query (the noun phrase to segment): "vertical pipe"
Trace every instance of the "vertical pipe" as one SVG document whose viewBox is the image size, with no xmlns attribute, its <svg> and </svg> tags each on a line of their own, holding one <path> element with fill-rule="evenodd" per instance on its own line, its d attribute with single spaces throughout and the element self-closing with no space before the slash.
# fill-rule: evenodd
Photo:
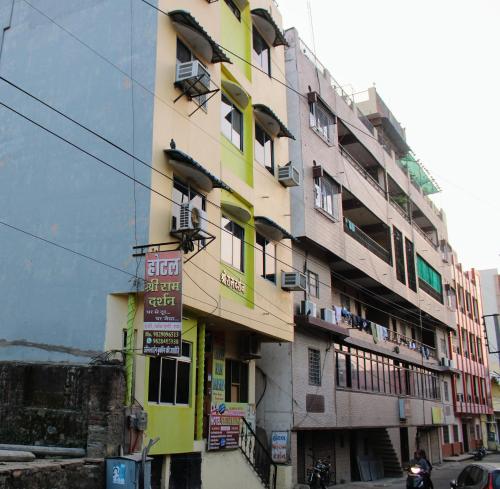
<svg viewBox="0 0 500 489">
<path fill-rule="evenodd" d="M 137 309 L 135 294 L 131 293 L 128 296 L 127 328 L 125 369 L 126 371 L 126 397 L 125 402 L 128 407 L 132 404 L 133 371 L 133 367 L 134 353 L 133 349 L 134 343 L 134 321 Z"/>
<path fill-rule="evenodd" d="M 203 411 L 204 405 L 204 385 L 205 371 L 204 373 L 205 365 L 205 331 L 206 325 L 203 323 L 198 325 L 198 335 L 197 358 L 198 373 L 196 395 L 196 440 L 203 440 L 203 421 L 204 415 Z"/>
</svg>

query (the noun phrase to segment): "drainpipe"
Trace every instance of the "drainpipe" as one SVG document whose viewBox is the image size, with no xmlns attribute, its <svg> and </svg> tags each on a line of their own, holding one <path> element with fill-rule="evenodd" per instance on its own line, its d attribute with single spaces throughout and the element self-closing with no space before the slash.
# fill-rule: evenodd
<svg viewBox="0 0 500 489">
<path fill-rule="evenodd" d="M 204 415 L 203 411 L 204 405 L 204 383 L 205 371 L 204 373 L 205 365 L 205 324 L 198 324 L 197 362 L 198 372 L 196 396 L 196 440 L 203 440 L 203 421 Z"/>
<path fill-rule="evenodd" d="M 135 294 L 128 294 L 127 328 L 126 355 L 125 363 L 126 377 L 126 393 L 125 404 L 129 407 L 132 403 L 133 372 L 134 354 L 133 350 L 134 340 L 134 321 L 137 310 L 136 299 Z"/>
</svg>

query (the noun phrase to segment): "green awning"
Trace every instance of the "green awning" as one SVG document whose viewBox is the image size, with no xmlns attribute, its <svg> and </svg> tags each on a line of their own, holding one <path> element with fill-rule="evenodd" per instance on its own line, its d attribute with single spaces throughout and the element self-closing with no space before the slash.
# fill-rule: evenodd
<svg viewBox="0 0 500 489">
<path fill-rule="evenodd" d="M 203 28 L 190 12 L 183 10 L 174 10 L 167 13 L 178 30 L 194 50 L 203 56 L 206 60 L 213 63 L 224 62 L 231 63 L 231 61 L 220 47 Z"/>
<path fill-rule="evenodd" d="M 441 190 L 433 178 L 412 153 L 408 153 L 406 156 L 398 160 L 398 164 L 404 169 L 407 170 L 411 180 L 417 184 L 422 190 L 425 195 L 437 193 Z"/>
</svg>

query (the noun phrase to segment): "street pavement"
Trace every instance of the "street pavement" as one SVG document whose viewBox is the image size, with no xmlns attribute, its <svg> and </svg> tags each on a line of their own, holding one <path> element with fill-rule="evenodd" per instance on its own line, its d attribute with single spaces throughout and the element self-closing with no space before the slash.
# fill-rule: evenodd
<svg viewBox="0 0 500 489">
<path fill-rule="evenodd" d="M 471 460 L 443 462 L 442 464 L 433 466 L 432 475 L 432 480 L 434 485 L 434 489 L 450 489 L 450 481 L 456 479 L 463 468 L 474 461 L 470 459 Z M 375 488 L 402 489 L 406 489 L 406 473 L 403 478 L 393 479 L 386 479 L 370 482 L 356 482 L 337 485 L 338 489 L 371 489 Z M 483 458 L 482 462 L 495 463 L 500 463 L 500 453 L 492 453 Z"/>
</svg>

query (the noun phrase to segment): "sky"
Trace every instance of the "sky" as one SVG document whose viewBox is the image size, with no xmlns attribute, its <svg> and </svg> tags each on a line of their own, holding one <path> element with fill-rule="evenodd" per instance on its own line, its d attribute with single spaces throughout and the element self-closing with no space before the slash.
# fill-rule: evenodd
<svg viewBox="0 0 500 489">
<path fill-rule="evenodd" d="M 350 93 L 362 91 L 375 84 L 377 91 L 406 130 L 407 142 L 441 187 L 442 192 L 432 197 L 435 203 L 444 209 L 447 217 L 449 240 L 465 268 L 500 268 L 500 0 L 311 0 L 312 28 L 306 0 L 278 0 L 285 28 L 296 27 L 306 44 L 313 50 L 313 31 L 317 57 L 344 89 Z"/>
</svg>

